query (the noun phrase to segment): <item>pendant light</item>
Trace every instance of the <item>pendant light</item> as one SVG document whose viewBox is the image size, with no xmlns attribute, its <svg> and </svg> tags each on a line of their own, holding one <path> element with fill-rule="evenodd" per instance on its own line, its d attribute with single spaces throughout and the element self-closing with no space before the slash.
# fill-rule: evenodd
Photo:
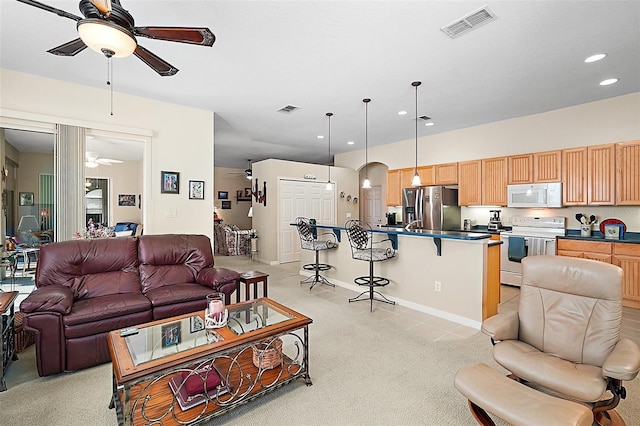
<svg viewBox="0 0 640 426">
<path fill-rule="evenodd" d="M 415 88 L 415 166 L 414 175 L 412 181 L 412 186 L 416 187 L 421 185 L 421 181 L 420 177 L 418 173 L 417 165 L 418 159 L 418 87 L 422 83 L 419 81 L 415 81 L 410 84 Z"/>
<path fill-rule="evenodd" d="M 326 190 L 332 190 L 331 175 L 331 117 L 334 113 L 329 112 L 325 114 L 328 118 L 328 173 L 328 179 L 326 187 Z"/>
<path fill-rule="evenodd" d="M 362 189 L 371 189 L 371 183 L 368 177 L 368 104 L 372 99 L 366 98 L 362 100 L 365 104 L 365 178 L 363 182 Z"/>
</svg>

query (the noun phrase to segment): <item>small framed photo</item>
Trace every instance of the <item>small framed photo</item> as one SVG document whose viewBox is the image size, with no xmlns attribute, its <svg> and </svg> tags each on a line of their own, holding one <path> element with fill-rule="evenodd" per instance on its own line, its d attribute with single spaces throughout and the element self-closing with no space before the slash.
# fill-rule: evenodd
<svg viewBox="0 0 640 426">
<path fill-rule="evenodd" d="M 224 209 L 231 209 L 231 201 L 222 201 L 222 205 L 221 208 Z"/>
<path fill-rule="evenodd" d="M 236 194 L 237 200 L 240 201 L 251 201 L 251 188 L 245 188 L 243 192 L 243 190 L 238 190 Z"/>
<path fill-rule="evenodd" d="M 227 200 L 228 198 L 228 191 L 218 191 L 218 199 L 223 200 Z"/>
<path fill-rule="evenodd" d="M 189 183 L 189 199 L 193 199 L 204 200 L 204 181 L 194 181 L 190 180 Z"/>
<path fill-rule="evenodd" d="M 161 174 L 162 185 L 161 188 L 161 193 L 179 194 L 179 172 L 162 171 Z"/>
<path fill-rule="evenodd" d="M 135 194 L 118 194 L 118 206 L 130 206 L 135 207 L 136 205 L 136 198 Z"/>
<path fill-rule="evenodd" d="M 19 195 L 19 205 L 22 206 L 33 206 L 34 204 L 34 193 L 32 192 L 20 192 Z"/>
<path fill-rule="evenodd" d="M 179 322 L 172 323 L 162 326 L 161 330 L 162 338 L 162 347 L 167 347 L 176 345 L 180 343 L 181 339 L 181 327 Z"/>
<path fill-rule="evenodd" d="M 198 315 L 194 315 L 190 317 L 190 333 L 195 333 L 197 332 L 205 329 L 205 324 L 203 319 Z"/>
<path fill-rule="evenodd" d="M 250 198 L 252 197 L 252 188 L 245 188 L 244 191 L 244 196 Z"/>
</svg>

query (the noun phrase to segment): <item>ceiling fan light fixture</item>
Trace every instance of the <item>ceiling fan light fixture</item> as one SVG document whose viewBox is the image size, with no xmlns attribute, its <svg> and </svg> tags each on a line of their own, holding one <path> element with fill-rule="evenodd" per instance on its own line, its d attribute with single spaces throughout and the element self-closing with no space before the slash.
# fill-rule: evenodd
<svg viewBox="0 0 640 426">
<path fill-rule="evenodd" d="M 89 168 L 96 168 L 100 165 L 99 164 L 93 161 L 87 161 L 86 163 L 85 161 L 85 166 Z"/>
<path fill-rule="evenodd" d="M 133 34 L 126 29 L 112 22 L 100 19 L 92 18 L 78 21 L 77 29 L 80 37 L 85 44 L 91 49 L 108 57 L 124 58 L 131 55 L 137 49 L 137 42 Z"/>
</svg>

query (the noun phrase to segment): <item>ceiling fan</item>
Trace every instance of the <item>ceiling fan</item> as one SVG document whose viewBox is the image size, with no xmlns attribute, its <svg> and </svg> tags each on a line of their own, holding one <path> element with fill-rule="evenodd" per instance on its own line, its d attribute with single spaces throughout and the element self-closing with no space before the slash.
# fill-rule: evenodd
<svg viewBox="0 0 640 426">
<path fill-rule="evenodd" d="M 245 172 L 230 172 L 229 174 L 239 175 L 243 175 L 247 178 L 245 179 L 251 180 L 252 178 L 251 159 L 248 160 L 248 168 L 243 171 Z"/>
<path fill-rule="evenodd" d="M 109 165 L 123 163 L 123 161 L 114 159 L 104 158 L 99 158 L 98 154 L 94 152 L 88 151 L 85 153 L 86 159 L 85 166 L 91 168 L 95 168 L 101 165 Z"/>
<path fill-rule="evenodd" d="M 80 37 L 47 51 L 58 56 L 73 56 L 84 50 L 87 46 L 97 52 L 104 54 L 107 58 L 116 57 L 125 57 L 133 54 L 163 77 L 177 74 L 178 69 L 138 44 L 135 36 L 161 40 L 193 44 L 205 46 L 212 46 L 215 41 L 215 36 L 207 27 L 136 27 L 133 16 L 121 6 L 120 0 L 80 0 L 79 8 L 84 18 L 34 0 L 18 0 L 18 1 L 73 20 L 77 21 L 77 30 Z"/>
</svg>

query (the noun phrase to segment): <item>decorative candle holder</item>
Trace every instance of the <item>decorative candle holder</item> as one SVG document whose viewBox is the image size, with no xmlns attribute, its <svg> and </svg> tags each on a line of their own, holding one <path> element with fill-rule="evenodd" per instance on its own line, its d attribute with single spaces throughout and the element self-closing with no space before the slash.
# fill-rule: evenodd
<svg viewBox="0 0 640 426">
<path fill-rule="evenodd" d="M 207 307 L 205 310 L 205 327 L 209 329 L 223 327 L 227 325 L 228 315 L 228 311 L 225 307 L 225 302 L 224 304 L 225 297 L 224 293 L 211 293 L 206 296 L 207 300 Z"/>
</svg>

